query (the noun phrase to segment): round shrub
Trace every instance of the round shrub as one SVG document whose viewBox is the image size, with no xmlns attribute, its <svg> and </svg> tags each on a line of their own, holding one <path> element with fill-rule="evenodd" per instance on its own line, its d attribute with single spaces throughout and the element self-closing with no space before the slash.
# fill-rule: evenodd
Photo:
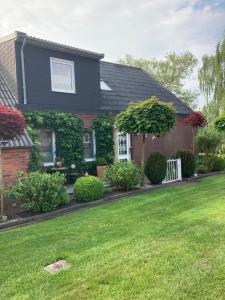
<svg viewBox="0 0 225 300">
<path fill-rule="evenodd" d="M 102 197 L 103 196 L 104 188 L 102 181 L 98 178 L 94 176 L 86 176 L 78 178 L 74 185 L 74 191 L 75 197 L 78 202 L 88 202 L 96 200 Z"/>
<path fill-rule="evenodd" d="M 21 201 L 23 207 L 33 210 L 35 212 L 45 212 L 50 211 L 56 209 L 60 205 L 65 204 L 69 202 L 69 197 L 65 185 L 65 178 L 63 174 L 56 173 L 52 174 L 43 173 L 37 172 L 32 172 L 27 175 L 23 173 L 20 174 L 17 183 L 9 186 L 7 192 L 7 196 L 13 200 Z"/>
<path fill-rule="evenodd" d="M 177 151 L 175 158 L 181 158 L 181 159 L 182 177 L 187 178 L 191 177 L 195 173 L 196 165 L 195 157 L 192 152 L 187 150 L 182 150 L 184 151 Z"/>
<path fill-rule="evenodd" d="M 213 169 L 213 171 L 223 171 L 225 168 L 225 160 L 221 157 L 215 157 Z"/>
<path fill-rule="evenodd" d="M 107 167 L 105 174 L 105 179 L 107 183 L 119 190 L 127 190 L 135 188 L 140 182 L 140 169 L 131 162 L 129 161 L 125 161 L 123 162 L 117 162 Z"/>
<path fill-rule="evenodd" d="M 162 183 L 166 175 L 167 166 L 167 162 L 165 156 L 158 152 L 153 152 L 149 157 L 145 165 L 145 174 L 149 180 L 153 184 L 157 184 Z"/>
</svg>

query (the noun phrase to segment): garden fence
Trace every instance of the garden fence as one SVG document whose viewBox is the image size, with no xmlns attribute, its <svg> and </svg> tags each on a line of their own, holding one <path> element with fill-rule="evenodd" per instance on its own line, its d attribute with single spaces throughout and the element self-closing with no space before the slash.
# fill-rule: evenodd
<svg viewBox="0 0 225 300">
<path fill-rule="evenodd" d="M 163 182 L 164 183 L 166 183 L 176 181 L 180 181 L 182 180 L 181 165 L 181 160 L 180 158 L 178 159 L 171 159 L 167 160 L 167 169 L 166 176 Z"/>
</svg>

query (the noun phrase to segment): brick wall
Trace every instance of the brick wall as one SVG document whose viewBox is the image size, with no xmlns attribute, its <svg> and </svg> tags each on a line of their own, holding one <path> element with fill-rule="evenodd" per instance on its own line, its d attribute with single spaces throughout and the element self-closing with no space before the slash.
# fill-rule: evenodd
<svg viewBox="0 0 225 300">
<path fill-rule="evenodd" d="M 175 154 L 176 150 L 192 150 L 192 128 L 189 126 L 184 126 L 178 123 L 177 123 L 175 128 L 170 132 L 163 137 L 156 139 L 152 139 L 151 135 L 148 136 L 146 140 L 145 151 L 145 158 L 147 159 L 149 155 L 153 152 L 158 151 L 164 154 L 168 158 Z M 140 163 L 141 157 L 141 136 L 131 136 L 131 143 L 132 147 L 131 152 L 132 159 L 136 162 Z"/>
<path fill-rule="evenodd" d="M 3 180 L 5 185 L 12 183 L 16 181 L 16 175 L 18 171 L 22 171 L 27 172 L 28 168 L 29 161 L 31 157 L 31 149 L 25 148 L 21 149 L 3 149 L 2 151 L 3 165 Z"/>
</svg>

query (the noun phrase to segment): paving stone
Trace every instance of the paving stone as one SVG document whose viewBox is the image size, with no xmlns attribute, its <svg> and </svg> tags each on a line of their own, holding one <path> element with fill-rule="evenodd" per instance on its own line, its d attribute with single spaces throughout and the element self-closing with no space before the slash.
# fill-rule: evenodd
<svg viewBox="0 0 225 300">
<path fill-rule="evenodd" d="M 66 270 L 66 269 L 70 268 L 71 264 L 64 260 L 60 260 L 56 262 L 46 266 L 44 268 L 47 272 L 52 273 L 56 273 L 62 270 Z"/>
</svg>

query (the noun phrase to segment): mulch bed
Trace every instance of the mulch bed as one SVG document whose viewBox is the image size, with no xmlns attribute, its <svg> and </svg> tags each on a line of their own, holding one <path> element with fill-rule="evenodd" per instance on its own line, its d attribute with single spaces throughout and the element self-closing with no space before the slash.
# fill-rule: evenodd
<svg viewBox="0 0 225 300">
<path fill-rule="evenodd" d="M 50 212 L 44 213 L 34 213 L 33 211 L 25 209 L 15 205 L 11 201 L 7 200 L 5 202 L 5 213 L 8 217 L 8 221 L 0 223 L 0 231 L 12 228 L 23 226 L 28 224 L 42 221 L 50 219 L 73 211 L 78 210 L 85 208 L 95 207 L 104 204 L 119 200 L 123 198 L 134 196 L 153 190 L 166 187 L 166 186 L 171 185 L 177 186 L 178 185 L 188 184 L 188 182 L 198 181 L 202 178 L 210 176 L 225 174 L 224 170 L 221 172 L 216 172 L 204 174 L 179 182 L 174 182 L 158 185 L 145 185 L 144 187 L 135 189 L 130 191 L 123 192 L 119 191 L 114 191 L 106 192 L 103 198 L 99 200 L 91 202 L 84 203 L 80 203 L 73 199 L 67 204 L 63 206 L 59 207 L 55 210 Z"/>
</svg>

